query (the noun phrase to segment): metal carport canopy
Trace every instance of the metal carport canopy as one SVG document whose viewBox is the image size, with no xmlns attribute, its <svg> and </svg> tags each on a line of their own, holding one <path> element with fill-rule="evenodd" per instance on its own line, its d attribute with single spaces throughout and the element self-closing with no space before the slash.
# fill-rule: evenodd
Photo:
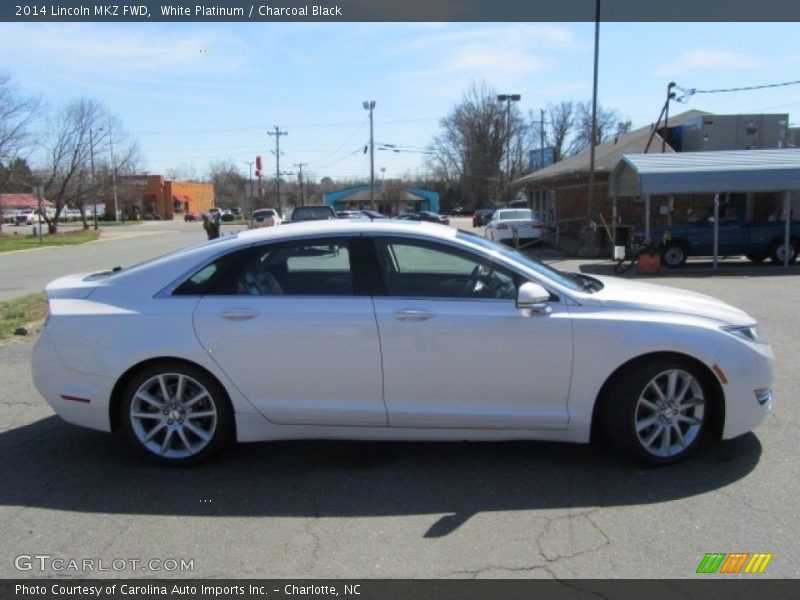
<svg viewBox="0 0 800 600">
<path fill-rule="evenodd" d="M 790 190 L 800 189 L 800 149 L 750 150 L 675 153 L 671 154 L 623 154 L 611 172 L 609 192 L 613 199 L 613 222 L 616 227 L 616 208 L 618 196 L 640 196 L 646 203 L 645 231 L 648 238 L 650 229 L 650 195 L 715 193 L 715 217 L 719 202 L 719 194 L 725 192 L 765 192 L 784 191 L 785 237 L 785 247 L 789 246 L 790 232 Z M 714 268 L 717 264 L 718 218 L 715 218 L 715 236 Z M 788 252 L 783 264 L 788 265 Z"/>
<path fill-rule="evenodd" d="M 701 193 L 775 191 L 800 189 L 800 149 L 787 149 L 698 152 L 689 152 L 669 154 L 624 154 L 612 171 L 610 193 L 616 196 L 642 196 L 687 193 Z"/>
</svg>

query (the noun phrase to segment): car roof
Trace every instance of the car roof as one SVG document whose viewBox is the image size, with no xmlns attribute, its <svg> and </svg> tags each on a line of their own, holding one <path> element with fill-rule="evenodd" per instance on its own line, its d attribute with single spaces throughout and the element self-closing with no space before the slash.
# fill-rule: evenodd
<svg viewBox="0 0 800 600">
<path fill-rule="evenodd" d="M 329 220 L 306 221 L 287 224 L 274 228 L 265 228 L 246 230 L 237 234 L 238 239 L 248 243 L 261 241 L 285 239 L 302 236 L 332 235 L 332 236 L 370 233 L 391 234 L 421 234 L 431 237 L 437 237 L 443 239 L 450 239 L 455 237 L 457 230 L 453 228 L 437 224 L 417 221 L 405 221 L 390 219 L 373 220 L 363 219 Z"/>
</svg>

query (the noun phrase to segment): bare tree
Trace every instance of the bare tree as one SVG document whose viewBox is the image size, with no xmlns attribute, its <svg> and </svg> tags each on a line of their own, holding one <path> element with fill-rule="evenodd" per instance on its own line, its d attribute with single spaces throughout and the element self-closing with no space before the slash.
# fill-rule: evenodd
<svg viewBox="0 0 800 600">
<path fill-rule="evenodd" d="M 13 173 L 13 169 L 9 168 L 12 161 L 17 158 L 24 149 L 31 141 L 31 125 L 39 113 L 40 103 L 36 98 L 20 96 L 8 74 L 0 72 L 0 166 L 5 165 L 6 167 L 0 174 L 0 190 L 5 190 Z"/>
<path fill-rule="evenodd" d="M 246 188 L 247 178 L 241 173 L 236 165 L 229 161 L 220 161 L 211 164 L 209 168 L 209 176 L 214 188 L 214 195 L 217 206 L 224 208 L 229 208 L 241 206 L 246 194 Z"/>
<path fill-rule="evenodd" d="M 478 84 L 473 82 L 451 114 L 440 121 L 441 132 L 434 140 L 430 148 L 432 155 L 429 164 L 435 175 L 448 183 L 458 182 L 461 196 L 467 206 L 476 207 L 488 201 L 500 199 L 503 195 L 504 183 L 515 171 L 520 172 L 524 161 L 516 159 L 511 167 L 511 173 L 504 173 L 503 168 L 507 142 L 522 133 L 525 128 L 519 110 L 513 104 L 507 124 L 505 106 L 496 102 L 496 93 L 484 83 Z M 509 144 L 513 148 L 518 151 L 516 144 Z"/>
<path fill-rule="evenodd" d="M 576 108 L 576 120 L 574 136 L 570 148 L 570 154 L 576 154 L 590 147 L 592 136 L 592 109 L 591 102 L 579 102 Z M 617 111 L 613 109 L 607 109 L 598 105 L 596 111 L 595 139 L 594 144 L 596 146 L 612 139 L 615 134 L 622 119 Z"/>
<path fill-rule="evenodd" d="M 50 232 L 56 233 L 58 220 L 63 210 L 69 205 L 81 211 L 84 227 L 88 227 L 85 206 L 87 202 L 97 203 L 102 193 L 108 193 L 108 179 L 115 179 L 121 167 L 124 171 L 136 162 L 138 154 L 137 146 L 129 141 L 118 121 L 97 100 L 82 98 L 70 103 L 55 116 L 49 128 L 50 135 L 45 144 L 47 159 L 42 178 L 47 198 L 54 204 L 55 213 L 52 218 L 46 217 Z"/>
<path fill-rule="evenodd" d="M 573 131 L 575 124 L 575 104 L 571 101 L 564 101 L 557 104 L 547 106 L 547 114 L 550 136 L 545 136 L 548 141 L 552 140 L 552 145 L 554 149 L 554 162 L 558 162 L 564 158 L 566 154 L 567 143 Z"/>
</svg>

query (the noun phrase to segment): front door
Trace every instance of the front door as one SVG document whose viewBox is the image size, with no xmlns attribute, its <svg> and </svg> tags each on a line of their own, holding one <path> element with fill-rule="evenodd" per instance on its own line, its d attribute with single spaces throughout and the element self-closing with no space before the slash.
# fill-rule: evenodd
<svg viewBox="0 0 800 600">
<path fill-rule="evenodd" d="M 383 355 L 384 391 L 390 427 L 416 427 L 520 429 L 561 429 L 568 425 L 567 403 L 573 358 L 572 326 L 567 306 L 554 296 L 550 313 L 535 314 L 515 308 L 516 287 L 523 281 L 505 267 L 444 243 L 380 237 L 375 242 L 387 293 L 374 299 Z"/>
</svg>

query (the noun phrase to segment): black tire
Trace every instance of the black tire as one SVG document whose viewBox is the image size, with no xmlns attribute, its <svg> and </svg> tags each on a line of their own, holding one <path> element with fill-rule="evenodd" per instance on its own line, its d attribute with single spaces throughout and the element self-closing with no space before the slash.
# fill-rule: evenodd
<svg viewBox="0 0 800 600">
<path fill-rule="evenodd" d="M 769 253 L 771 261 L 775 264 L 780 265 L 784 265 L 783 247 L 784 249 L 784 238 L 774 239 L 770 247 Z M 799 240 L 796 238 L 792 237 L 789 242 L 789 264 L 794 264 L 797 259 Z"/>
<path fill-rule="evenodd" d="M 768 254 L 767 252 L 753 252 L 746 255 L 747 259 L 756 264 L 761 263 L 767 258 Z"/>
<path fill-rule="evenodd" d="M 227 394 L 217 381 L 197 367 L 182 362 L 167 361 L 146 367 L 137 373 L 126 386 L 120 408 L 120 420 L 124 433 L 138 450 L 155 462 L 171 466 L 190 466 L 208 459 L 228 445 L 234 438 L 233 412 Z M 164 389 L 170 398 L 164 401 Z"/>
<path fill-rule="evenodd" d="M 669 268 L 676 268 L 684 265 L 685 264 L 689 254 L 688 246 L 682 242 L 677 242 L 673 241 L 668 243 L 663 249 L 662 254 L 664 264 Z"/>
<path fill-rule="evenodd" d="M 710 421 L 712 405 L 712 389 L 706 373 L 691 361 L 680 357 L 645 358 L 629 364 L 607 385 L 602 401 L 600 416 L 604 434 L 611 445 L 623 454 L 637 461 L 656 466 L 671 464 L 685 459 L 695 451 L 701 442 Z M 665 400 L 660 398 L 655 388 L 665 394 Z"/>
</svg>

